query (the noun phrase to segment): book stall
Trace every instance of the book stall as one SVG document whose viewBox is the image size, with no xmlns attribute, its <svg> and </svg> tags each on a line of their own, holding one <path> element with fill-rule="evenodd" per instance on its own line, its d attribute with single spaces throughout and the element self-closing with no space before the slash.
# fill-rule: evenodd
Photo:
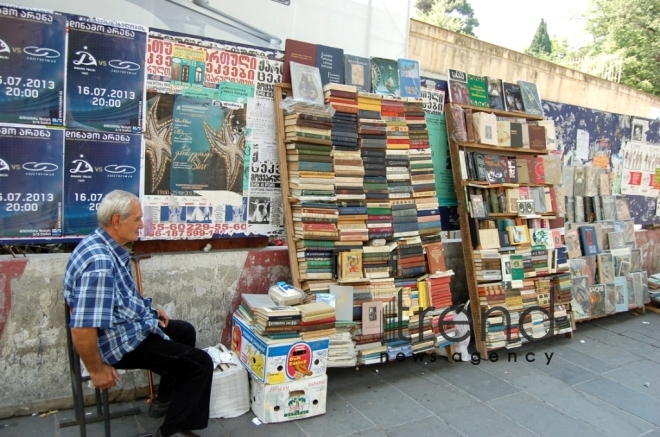
<svg viewBox="0 0 660 437">
<path fill-rule="evenodd" d="M 447 79 L 424 86 L 418 60 L 353 56 L 338 48 L 287 39 L 283 51 L 88 17 L 48 11 L 49 20 L 38 20 L 26 8 L 8 6 L 17 16 L 0 17 L 0 24 L 17 30 L 12 46 L 26 46 L 27 58 L 19 50 L 5 51 L 9 61 L 0 64 L 0 77 L 11 91 L 0 95 L 0 169 L 13 177 L 0 177 L 1 244 L 76 243 L 96 227 L 96 209 L 104 195 L 118 188 L 138 195 L 145 213 L 141 240 L 215 240 L 260 237 L 287 244 L 292 281 L 273 284 L 267 294 L 242 294 L 239 308 L 231 316 L 231 348 L 249 375 L 251 409 L 263 423 L 283 422 L 325 414 L 328 389 L 327 368 L 383 364 L 431 351 L 452 361 L 464 361 L 459 321 L 469 320 L 479 355 L 562 334 L 570 338 L 578 322 L 631 310 L 644 311 L 660 286 L 660 277 L 645 271 L 645 253 L 635 240 L 642 207 L 630 194 L 657 199 L 660 192 L 660 152 L 643 139 L 649 121 L 632 119 L 631 141 L 622 147 L 619 178 L 612 178 L 611 161 L 591 152 L 588 132 L 578 130 L 575 160 L 565 157 L 556 120 L 560 104 L 548 106 L 533 82 L 508 82 L 448 68 Z M 470 305 L 465 315 L 445 259 L 444 210 L 455 208 L 457 226 L 450 231 L 461 238 Z M 33 67 L 34 57 L 49 58 L 47 68 Z M 29 47 L 45 47 L 47 38 L 53 48 L 29 54 Z"/>
</svg>

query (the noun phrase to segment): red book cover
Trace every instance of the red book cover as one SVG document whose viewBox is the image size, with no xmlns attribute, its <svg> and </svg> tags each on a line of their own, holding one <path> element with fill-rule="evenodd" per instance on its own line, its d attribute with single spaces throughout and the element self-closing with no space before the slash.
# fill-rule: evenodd
<svg viewBox="0 0 660 437">
<path fill-rule="evenodd" d="M 327 317 L 329 318 L 321 319 L 316 321 L 310 322 L 301 321 L 300 324 L 301 327 L 306 326 L 323 325 L 321 324 L 333 323 L 336 321 L 336 317 Z"/>
<path fill-rule="evenodd" d="M 533 175 L 531 171 L 529 176 L 532 176 L 531 181 L 532 183 L 541 184 L 545 184 L 545 179 L 544 162 L 543 157 L 539 156 L 535 158 L 535 162 Z"/>
<path fill-rule="evenodd" d="M 305 65 L 312 66 L 316 66 L 316 56 L 317 46 L 314 44 L 290 39 L 286 39 L 285 44 L 285 52 L 283 73 L 283 77 L 282 79 L 283 83 L 291 83 L 290 62 L 294 62 Z"/>
</svg>

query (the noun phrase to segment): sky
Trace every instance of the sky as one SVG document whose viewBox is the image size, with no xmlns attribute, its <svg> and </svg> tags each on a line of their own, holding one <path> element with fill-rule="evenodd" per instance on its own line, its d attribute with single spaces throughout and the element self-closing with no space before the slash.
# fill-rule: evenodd
<svg viewBox="0 0 660 437">
<path fill-rule="evenodd" d="M 531 0 L 469 0 L 480 25 L 475 28 L 475 33 L 479 39 L 504 47 L 523 52 L 530 44 L 542 18 L 546 21 L 550 37 L 558 36 L 560 40 L 566 37 L 572 47 L 578 48 L 584 45 L 583 21 L 570 18 L 576 13 L 587 8 L 590 0 L 551 0 L 547 1 Z"/>
</svg>

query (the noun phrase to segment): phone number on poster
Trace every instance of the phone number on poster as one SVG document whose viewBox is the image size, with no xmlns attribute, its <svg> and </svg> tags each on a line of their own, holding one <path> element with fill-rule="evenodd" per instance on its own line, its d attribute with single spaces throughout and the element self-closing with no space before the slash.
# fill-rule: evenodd
<svg viewBox="0 0 660 437">
<path fill-rule="evenodd" d="M 191 237 L 204 238 L 210 238 L 215 234 L 222 234 L 238 232 L 243 232 L 247 230 L 247 223 L 241 223 L 204 224 L 168 224 L 160 223 L 156 225 L 153 236 L 158 237 L 168 237 L 187 238 Z"/>
</svg>

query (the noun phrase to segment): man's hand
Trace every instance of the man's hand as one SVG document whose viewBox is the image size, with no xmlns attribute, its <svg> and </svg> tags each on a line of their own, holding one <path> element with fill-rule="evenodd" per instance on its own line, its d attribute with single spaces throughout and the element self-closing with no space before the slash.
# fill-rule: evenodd
<svg viewBox="0 0 660 437">
<path fill-rule="evenodd" d="M 121 379 L 121 378 L 117 370 L 113 367 L 104 363 L 101 366 L 101 368 L 94 372 L 90 371 L 90 375 L 92 382 L 96 388 L 103 389 L 108 389 L 114 387 Z"/>
<path fill-rule="evenodd" d="M 98 334 L 96 328 L 71 328 L 72 339 L 75 348 L 82 360 L 90 375 L 92 381 L 95 386 L 100 389 L 106 389 L 114 387 L 121 378 L 115 368 L 103 362 L 99 353 L 97 344 Z"/>
<path fill-rule="evenodd" d="M 166 312 L 162 309 L 158 309 L 157 312 L 158 313 L 159 327 L 164 328 L 168 326 L 169 321 L 169 317 Z"/>
</svg>

